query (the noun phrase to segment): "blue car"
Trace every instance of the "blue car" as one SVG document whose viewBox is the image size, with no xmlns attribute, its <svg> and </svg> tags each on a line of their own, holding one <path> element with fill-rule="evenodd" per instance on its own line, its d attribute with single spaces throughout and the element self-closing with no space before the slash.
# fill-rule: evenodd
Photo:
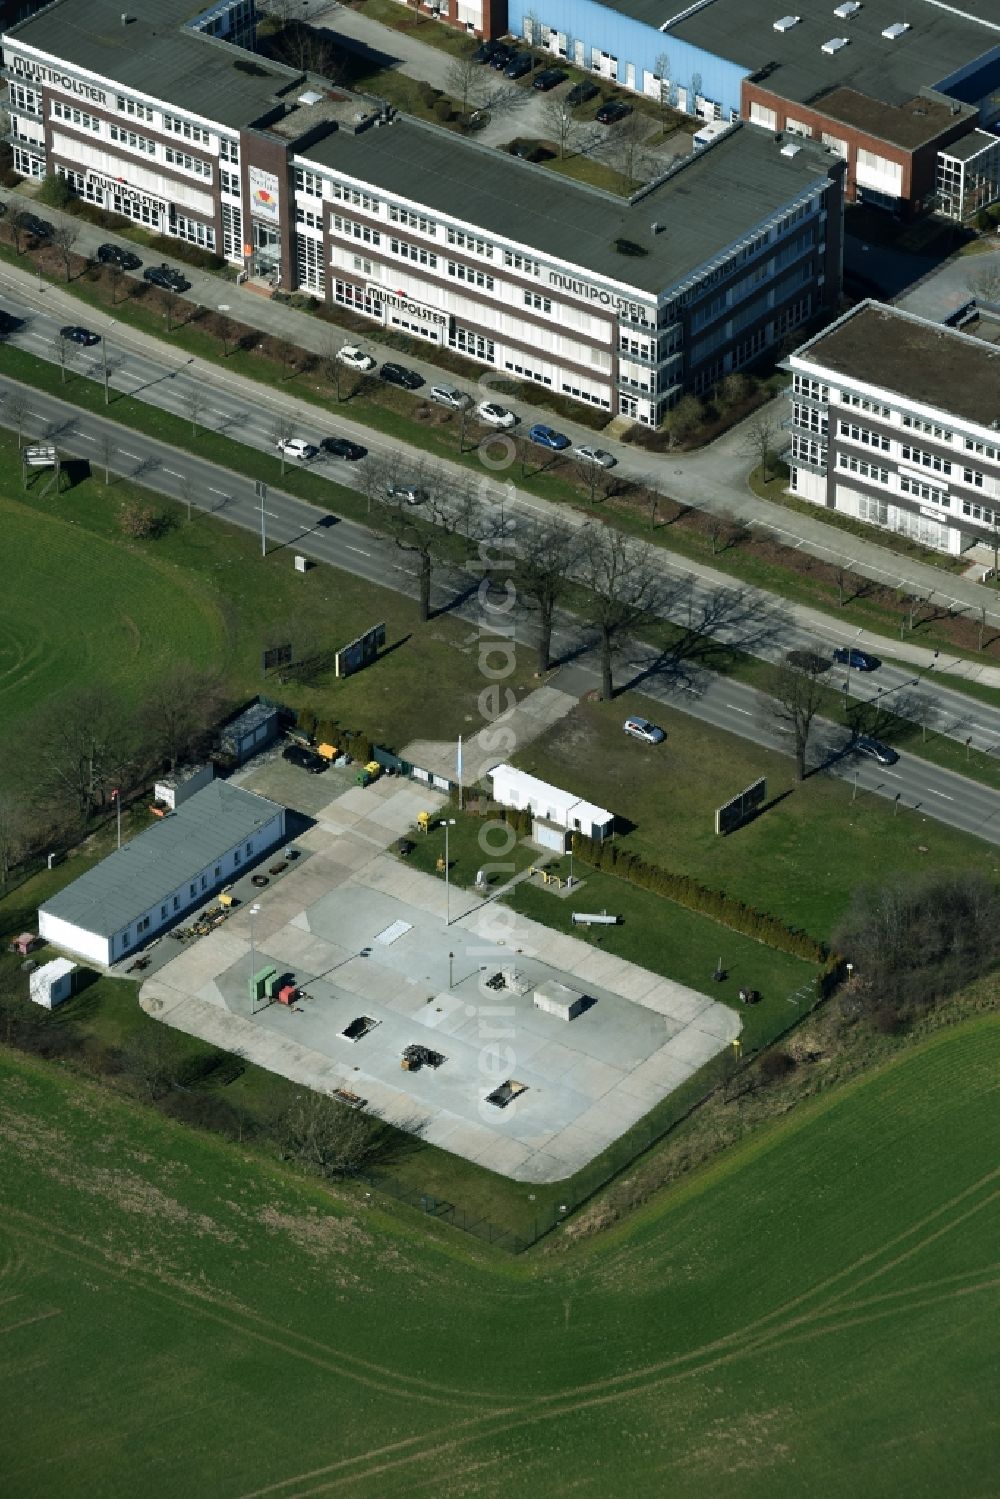
<svg viewBox="0 0 1000 1499">
<path fill-rule="evenodd" d="M 528 436 L 531 441 L 538 445 L 552 450 L 561 451 L 570 446 L 570 439 L 546 425 L 542 424 L 536 424 L 529 429 Z"/>
<path fill-rule="evenodd" d="M 848 665 L 855 670 L 866 672 L 877 670 L 881 663 L 879 659 L 859 649 L 842 647 L 833 649 L 834 660 L 840 664 Z"/>
</svg>

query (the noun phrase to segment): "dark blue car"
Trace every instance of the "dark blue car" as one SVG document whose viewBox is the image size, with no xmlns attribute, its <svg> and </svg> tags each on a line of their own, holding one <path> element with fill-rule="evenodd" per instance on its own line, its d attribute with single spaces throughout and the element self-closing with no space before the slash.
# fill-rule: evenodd
<svg viewBox="0 0 1000 1499">
<path fill-rule="evenodd" d="M 877 670 L 881 664 L 879 659 L 857 648 L 850 648 L 842 647 L 833 649 L 833 659 L 840 664 L 848 665 L 855 670 L 866 672 Z"/>
</svg>

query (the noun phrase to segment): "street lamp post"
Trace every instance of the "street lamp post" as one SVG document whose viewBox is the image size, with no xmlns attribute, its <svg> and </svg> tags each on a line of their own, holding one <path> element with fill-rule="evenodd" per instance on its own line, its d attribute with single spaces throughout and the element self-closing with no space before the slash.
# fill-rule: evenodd
<svg viewBox="0 0 1000 1499">
<path fill-rule="evenodd" d="M 457 819 L 443 819 L 439 821 L 439 825 L 444 827 L 445 833 L 445 872 L 446 894 L 446 926 L 450 924 L 450 874 L 449 851 L 449 828 L 455 825 Z"/>
<path fill-rule="evenodd" d="M 107 333 L 115 326 L 116 320 L 111 320 L 102 334 L 102 358 L 103 368 L 104 402 L 106 406 L 110 403 L 109 388 L 109 370 L 107 352 Z"/>
<path fill-rule="evenodd" d="M 256 903 L 250 906 L 249 911 L 250 937 L 250 957 L 251 961 L 250 972 L 250 985 L 251 1013 L 254 1014 L 255 997 L 253 983 L 256 970 L 254 934 L 254 919 L 260 910 L 260 905 Z"/>
</svg>

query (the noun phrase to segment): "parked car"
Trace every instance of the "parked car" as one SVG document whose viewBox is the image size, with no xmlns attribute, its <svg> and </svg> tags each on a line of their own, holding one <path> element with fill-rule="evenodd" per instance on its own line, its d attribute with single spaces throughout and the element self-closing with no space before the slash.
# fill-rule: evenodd
<svg viewBox="0 0 1000 1499">
<path fill-rule="evenodd" d="M 283 751 L 283 759 L 316 775 L 328 769 L 328 762 L 325 758 L 302 746 L 295 744 L 288 744 Z"/>
<path fill-rule="evenodd" d="M 888 766 L 898 763 L 899 757 L 897 752 L 883 742 L 869 735 L 859 734 L 855 738 L 851 747 L 854 751 L 874 760 L 881 765 Z"/>
<path fill-rule="evenodd" d="M 294 458 L 303 462 L 311 461 L 318 456 L 319 450 L 316 446 L 302 439 L 296 438 L 281 438 L 276 443 L 277 449 L 287 457 Z"/>
<path fill-rule="evenodd" d="M 575 85 L 567 94 L 566 99 L 569 104 L 574 106 L 588 102 L 599 94 L 599 90 L 597 86 L 587 80 L 583 80 Z"/>
<path fill-rule="evenodd" d="M 337 351 L 336 356 L 337 360 L 352 369 L 363 372 L 369 371 L 375 368 L 376 360 L 372 355 L 365 352 L 358 346 L 350 345 L 345 345 Z"/>
<path fill-rule="evenodd" d="M 135 270 L 141 268 L 142 262 L 139 256 L 130 250 L 111 243 L 106 243 L 99 246 L 96 253 L 96 257 L 99 263 L 118 265 L 122 270 Z"/>
<path fill-rule="evenodd" d="M 545 424 L 535 424 L 529 429 L 528 436 L 533 443 L 551 450 L 560 451 L 570 446 L 570 439 Z"/>
<path fill-rule="evenodd" d="M 50 239 L 54 232 L 52 224 L 31 213 L 24 213 L 21 219 L 21 226 L 24 231 L 37 239 Z"/>
<path fill-rule="evenodd" d="M 424 383 L 423 378 L 416 372 L 394 362 L 387 362 L 382 364 L 380 371 L 381 378 L 387 382 L 411 390 L 417 389 Z"/>
<path fill-rule="evenodd" d="M 183 274 L 164 263 L 160 265 L 149 267 L 143 273 L 144 280 L 148 283 L 178 293 L 182 293 L 190 289 L 191 283 L 186 280 Z"/>
<path fill-rule="evenodd" d="M 60 338 L 84 346 L 92 346 L 100 342 L 100 336 L 87 328 L 77 325 L 66 325 L 60 328 Z"/>
<path fill-rule="evenodd" d="M 504 70 L 511 59 L 515 54 L 515 49 L 503 43 L 495 43 L 495 49 L 489 59 L 489 65 L 494 69 L 500 71 Z"/>
<path fill-rule="evenodd" d="M 388 498 L 411 505 L 418 505 L 426 502 L 429 497 L 427 491 L 419 486 L 411 484 L 390 484 L 385 488 Z"/>
<path fill-rule="evenodd" d="M 457 410 L 463 409 L 471 403 L 471 397 L 465 392 L 454 386 L 435 385 L 430 388 L 429 396 L 433 401 Z"/>
<path fill-rule="evenodd" d="M 857 648 L 840 647 L 833 650 L 833 658 L 837 663 L 847 665 L 856 670 L 864 672 L 876 671 L 881 665 L 881 660 Z"/>
<path fill-rule="evenodd" d="M 367 454 L 367 449 L 361 445 L 346 438 L 328 437 L 321 440 L 320 447 L 325 456 L 352 462 L 362 460 Z"/>
<path fill-rule="evenodd" d="M 533 88 L 540 91 L 547 92 L 557 87 L 567 79 L 568 75 L 561 68 L 547 68 L 537 75 L 533 82 Z"/>
<path fill-rule="evenodd" d="M 509 49 L 501 42 L 497 40 L 483 40 L 473 54 L 473 61 L 480 64 L 491 64 L 495 56 L 501 51 L 509 55 Z"/>
<path fill-rule="evenodd" d="M 599 108 L 594 116 L 598 123 L 607 125 L 615 123 L 625 118 L 633 112 L 633 107 L 621 101 L 611 100 Z"/>
<path fill-rule="evenodd" d="M 509 429 L 516 424 L 517 418 L 513 412 L 496 403 L 490 402 L 483 402 L 476 407 L 476 414 L 480 421 L 500 429 Z"/>
<path fill-rule="evenodd" d="M 649 744 L 658 744 L 664 742 L 666 735 L 663 729 L 642 717 L 630 716 L 625 721 L 623 727 L 625 733 L 642 741 Z"/>
<path fill-rule="evenodd" d="M 532 71 L 535 65 L 533 57 L 528 53 L 519 53 L 515 52 L 507 63 L 503 70 L 505 76 L 510 79 L 515 80 L 522 78 Z"/>
<path fill-rule="evenodd" d="M 588 445 L 582 445 L 573 448 L 574 456 L 585 462 L 591 463 L 606 469 L 613 467 L 617 461 L 614 456 L 605 450 Z"/>
</svg>

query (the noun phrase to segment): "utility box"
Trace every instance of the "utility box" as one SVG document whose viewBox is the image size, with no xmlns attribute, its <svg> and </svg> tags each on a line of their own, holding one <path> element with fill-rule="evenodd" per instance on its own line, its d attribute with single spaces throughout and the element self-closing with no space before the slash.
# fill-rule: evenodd
<svg viewBox="0 0 1000 1499">
<path fill-rule="evenodd" d="M 248 981 L 249 996 L 252 1004 L 257 1003 L 266 997 L 271 999 L 274 994 L 274 988 L 278 977 L 276 967 L 270 965 L 257 971 Z"/>
<path fill-rule="evenodd" d="M 294 557 L 294 567 L 296 572 L 301 573 L 306 573 L 310 565 L 309 560 L 303 555 L 296 554 Z"/>
<path fill-rule="evenodd" d="M 573 1020 L 587 1008 L 587 999 L 585 995 L 556 980 L 549 980 L 534 990 L 534 1007 L 567 1022 Z"/>
<path fill-rule="evenodd" d="M 29 994 L 31 1001 L 51 1010 L 57 1007 L 72 995 L 74 984 L 74 976 L 78 966 L 66 958 L 58 958 L 45 964 L 30 974 L 29 981 Z"/>
</svg>

